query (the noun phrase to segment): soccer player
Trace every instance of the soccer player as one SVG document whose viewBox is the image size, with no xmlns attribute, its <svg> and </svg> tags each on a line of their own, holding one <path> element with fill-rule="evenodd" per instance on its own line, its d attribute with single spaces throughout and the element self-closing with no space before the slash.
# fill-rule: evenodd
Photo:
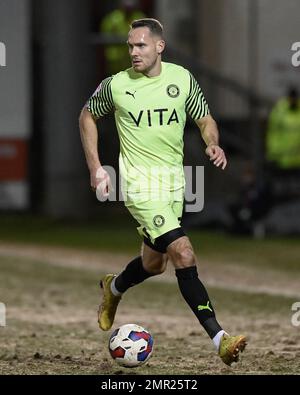
<svg viewBox="0 0 300 395">
<path fill-rule="evenodd" d="M 104 194 L 108 194 L 110 182 L 108 173 L 103 169 L 98 155 L 97 142 L 98 133 L 96 120 L 113 110 L 120 141 L 120 151 L 119 164 L 125 198 L 125 205 L 140 225 L 138 230 L 143 238 L 142 253 L 130 262 L 119 275 L 107 274 L 100 283 L 103 290 L 103 296 L 98 315 L 99 326 L 103 330 L 109 330 L 113 323 L 117 307 L 124 292 L 131 287 L 142 282 L 148 278 L 163 273 L 169 259 L 174 266 L 179 288 L 183 297 L 213 342 L 223 362 L 228 365 L 238 360 L 239 354 L 246 347 L 246 339 L 243 335 L 231 336 L 224 331 L 216 319 L 215 312 L 205 287 L 198 277 L 195 255 L 190 240 L 185 234 L 180 223 L 183 208 L 184 190 L 185 185 L 183 167 L 183 134 L 187 113 L 194 119 L 207 146 L 206 153 L 215 166 L 225 169 L 227 162 L 225 154 L 219 145 L 219 135 L 216 123 L 210 114 L 206 100 L 197 82 L 191 73 L 183 67 L 162 61 L 161 57 L 165 47 L 163 36 L 163 28 L 160 22 L 154 19 L 148 18 L 134 21 L 128 35 L 128 44 L 132 67 L 102 81 L 83 109 L 80 116 L 80 129 L 82 142 L 90 174 L 90 182 L 93 190 L 101 189 Z"/>
</svg>

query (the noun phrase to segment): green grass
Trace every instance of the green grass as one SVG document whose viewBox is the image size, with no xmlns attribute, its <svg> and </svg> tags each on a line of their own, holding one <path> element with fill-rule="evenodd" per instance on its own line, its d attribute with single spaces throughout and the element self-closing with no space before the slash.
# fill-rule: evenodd
<svg viewBox="0 0 300 395">
<path fill-rule="evenodd" d="M 54 246 L 75 247 L 90 250 L 103 250 L 125 252 L 132 252 L 140 247 L 140 240 L 135 229 L 135 223 L 131 221 L 116 219 L 112 220 L 109 216 L 103 215 L 101 219 L 97 220 L 84 221 L 68 220 L 58 220 L 41 217 L 36 217 L 25 215 L 16 215 L 12 216 L 2 216 L 1 220 L 0 235 L 0 240 L 27 243 L 31 243 Z"/>
<path fill-rule="evenodd" d="M 209 287 L 209 293 L 221 323 L 235 331 L 244 331 L 253 336 L 242 364 L 231 370 L 221 364 L 204 332 L 178 292 L 177 283 L 148 281 L 128 291 L 124 296 L 118 312 L 122 323 L 128 322 L 127 316 L 136 323 L 145 324 L 155 337 L 155 351 L 149 363 L 136 370 L 128 370 L 118 367 L 111 359 L 106 348 L 110 332 L 99 332 L 96 319 L 99 297 L 98 281 L 101 273 L 90 269 L 55 266 L 44 261 L 0 256 L 0 270 L 1 276 L 0 301 L 7 305 L 7 327 L 1 328 L 0 373 L 5 374 L 164 374 L 300 374 L 299 350 L 300 339 L 299 330 L 291 325 L 291 305 L 296 301 L 291 298 Z M 105 251 L 136 254 L 139 249 L 141 241 L 135 229 L 135 224 L 128 215 L 112 218 L 104 212 L 100 218 L 89 221 L 64 221 L 26 215 L 2 215 L 0 221 L 0 240 L 6 242 L 68 247 L 90 251 Z M 192 230 L 188 232 L 198 256 L 211 262 L 215 261 L 222 264 L 239 263 L 257 270 L 258 280 L 264 275 L 264 267 L 289 272 L 291 276 L 300 276 L 300 247 L 299 238 L 270 238 L 259 240 L 235 237 L 221 233 Z M 172 334 L 178 325 L 182 329 L 181 334 Z M 154 321 L 158 315 L 161 321 Z"/>
<path fill-rule="evenodd" d="M 135 228 L 136 224 L 128 215 L 121 215 L 112 217 L 104 213 L 99 220 L 87 221 L 64 221 L 26 215 L 1 216 L 0 240 L 7 241 L 55 246 L 74 247 L 89 250 L 121 252 L 136 254 L 140 248 L 141 240 Z M 226 263 L 236 263 L 260 267 L 269 267 L 274 269 L 300 272 L 300 237 L 290 238 L 267 238 L 263 240 L 255 240 L 248 238 L 232 236 L 222 233 L 191 230 L 188 234 L 199 257 Z"/>
<path fill-rule="evenodd" d="M 298 368 L 295 362 L 287 362 L 284 355 L 272 354 L 265 356 L 263 350 L 253 348 L 248 355 L 249 361 L 247 365 L 232 371 L 222 365 L 215 354 L 207 337 L 197 323 L 196 332 L 190 328 L 196 325 L 186 326 L 185 330 L 174 338 L 172 328 L 167 320 L 177 318 L 178 325 L 183 319 L 194 325 L 197 321 L 181 297 L 176 283 L 166 283 L 150 280 L 128 291 L 124 297 L 118 311 L 125 322 L 128 314 L 135 316 L 134 322 L 143 324 L 139 314 L 146 313 L 149 318 L 148 328 L 155 337 L 155 354 L 148 364 L 136 370 L 127 370 L 119 367 L 111 360 L 107 351 L 107 343 L 110 332 L 100 332 L 97 326 L 95 313 L 98 302 L 98 276 L 95 272 L 78 268 L 57 267 L 46 263 L 28 259 L 0 257 L 1 283 L 1 301 L 6 303 L 8 316 L 7 327 L 1 329 L 0 373 L 75 374 L 181 374 L 253 372 L 267 371 L 277 373 L 296 373 Z M 236 292 L 223 289 L 210 288 L 209 292 L 216 308 L 222 318 L 232 327 L 230 318 L 244 318 L 239 325 L 243 329 L 257 331 L 256 319 L 265 320 L 261 343 L 265 346 L 266 336 L 271 336 L 277 346 L 281 341 L 280 326 L 290 321 L 290 307 L 294 300 L 284 297 Z M 165 319 L 159 329 L 151 317 L 156 318 L 158 314 Z M 57 321 L 57 317 L 69 319 L 67 322 Z M 69 318 L 73 315 L 78 318 L 73 323 Z M 44 320 L 43 316 L 48 316 L 48 321 Z M 37 318 L 31 320 L 32 315 Z"/>
<path fill-rule="evenodd" d="M 99 272 L 95 276 L 95 272 L 77 268 L 65 268 L 23 258 L 0 257 L 1 280 L 2 284 L 1 288 L 2 298 L 5 294 L 5 303 L 20 305 L 26 307 L 42 305 L 48 297 L 55 303 L 66 305 L 70 301 L 81 304 L 85 309 L 92 304 L 98 296 L 98 277 L 104 273 Z M 171 283 L 167 282 L 162 283 L 151 280 L 131 289 L 126 295 L 127 304 L 142 309 L 157 309 L 164 314 L 186 311 L 186 306 L 179 293 L 176 279 Z M 261 310 L 272 312 L 275 308 L 278 313 L 286 311 L 287 306 L 291 306 L 294 300 L 290 298 L 263 294 L 252 294 L 248 292 L 239 292 L 210 287 L 210 293 L 213 297 L 215 306 L 232 312 L 236 311 L 242 305 L 247 306 L 247 314 L 256 313 Z"/>
<path fill-rule="evenodd" d="M 300 241 L 299 237 L 290 238 L 284 237 L 271 237 L 261 240 L 257 240 L 248 238 L 232 236 L 225 234 L 192 231 L 189 234 L 195 249 L 199 256 L 225 263 L 236 263 L 259 267 L 268 267 L 279 270 L 300 272 Z"/>
</svg>

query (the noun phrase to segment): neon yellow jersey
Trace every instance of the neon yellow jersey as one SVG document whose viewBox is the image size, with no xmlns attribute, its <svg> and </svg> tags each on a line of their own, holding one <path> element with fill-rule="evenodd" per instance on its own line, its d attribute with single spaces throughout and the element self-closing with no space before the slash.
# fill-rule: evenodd
<svg viewBox="0 0 300 395">
<path fill-rule="evenodd" d="M 88 110 L 97 118 L 114 111 L 115 119 L 120 141 L 120 171 L 123 181 L 123 188 L 128 191 L 139 192 L 154 190 L 158 188 L 171 191 L 182 189 L 184 185 L 183 156 L 183 136 L 187 113 L 196 120 L 209 114 L 208 106 L 200 87 L 195 79 L 189 71 L 182 67 L 171 63 L 162 62 L 162 70 L 159 76 L 149 77 L 137 72 L 130 68 L 104 80 L 102 82 L 87 103 Z"/>
<path fill-rule="evenodd" d="M 268 160 L 276 163 L 280 168 L 285 169 L 300 168 L 300 162 L 300 100 L 298 103 L 296 110 L 291 110 L 289 102 L 287 98 L 283 98 L 278 101 L 270 114 L 266 142 L 266 152 Z"/>
</svg>

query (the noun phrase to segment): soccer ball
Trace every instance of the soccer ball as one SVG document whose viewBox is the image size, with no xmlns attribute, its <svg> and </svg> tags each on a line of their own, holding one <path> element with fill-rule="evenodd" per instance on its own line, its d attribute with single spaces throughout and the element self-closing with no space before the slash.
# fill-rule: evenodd
<svg viewBox="0 0 300 395">
<path fill-rule="evenodd" d="M 109 342 L 109 351 L 113 359 L 120 365 L 126 367 L 136 367 L 145 363 L 151 356 L 153 349 L 153 339 L 151 335 L 147 330 L 140 326 L 135 324 L 126 324 L 115 330 L 110 337 Z"/>
</svg>

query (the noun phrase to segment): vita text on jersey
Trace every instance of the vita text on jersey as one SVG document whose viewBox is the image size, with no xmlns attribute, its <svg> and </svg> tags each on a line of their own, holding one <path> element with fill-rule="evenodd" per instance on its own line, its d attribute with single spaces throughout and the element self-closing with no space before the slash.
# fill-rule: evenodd
<svg viewBox="0 0 300 395">
<path fill-rule="evenodd" d="M 128 113 L 138 128 L 140 124 L 142 119 L 147 118 L 148 126 L 151 127 L 155 120 L 159 120 L 159 125 L 161 126 L 165 125 L 169 125 L 173 122 L 179 123 L 178 116 L 176 110 L 177 109 L 173 109 L 170 116 L 170 111 L 171 110 L 163 108 L 165 109 L 157 109 L 149 110 L 151 109 L 144 110 L 140 110 L 138 115 L 136 116 L 130 112 L 128 112 Z M 164 114 L 164 113 L 168 113 L 169 114 Z"/>
</svg>

